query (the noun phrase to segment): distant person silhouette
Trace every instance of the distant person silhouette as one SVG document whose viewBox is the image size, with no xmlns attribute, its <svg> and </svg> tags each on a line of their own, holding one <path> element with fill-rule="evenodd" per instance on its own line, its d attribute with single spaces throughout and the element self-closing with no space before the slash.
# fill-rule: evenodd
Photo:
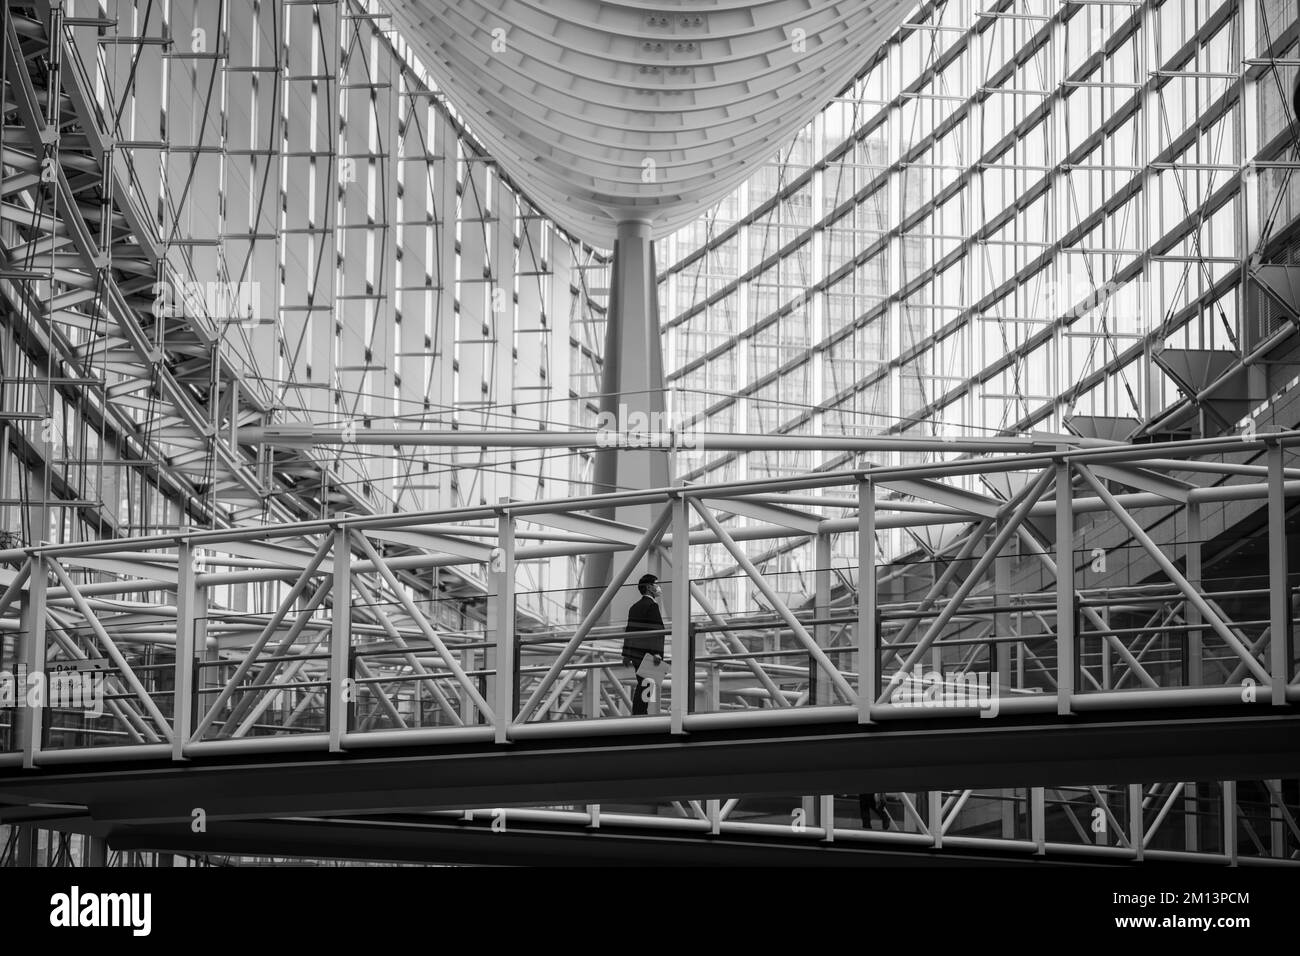
<svg viewBox="0 0 1300 956">
<path fill-rule="evenodd" d="M 638 581 L 638 588 L 642 597 L 630 608 L 626 630 L 630 633 L 623 644 L 622 654 L 624 662 L 631 667 L 636 678 L 636 685 L 633 697 L 632 715 L 648 714 L 647 690 L 652 682 L 636 673 L 647 653 L 653 655 L 656 663 L 661 663 L 664 655 L 664 635 L 660 633 L 642 637 L 632 636 L 633 631 L 661 631 L 665 628 L 657 599 L 662 592 L 655 574 L 645 574 Z"/>
<path fill-rule="evenodd" d="M 1296 125 L 1293 129 L 1300 131 L 1300 76 L 1298 76 L 1293 95 L 1293 115 Z M 1300 137 L 1300 132 L 1296 133 Z"/>
<path fill-rule="evenodd" d="M 872 793 L 862 793 L 858 795 L 861 821 L 864 829 L 871 829 L 870 816 L 873 812 L 878 816 L 882 824 L 882 830 L 889 830 L 892 822 L 884 807 L 884 796 Z"/>
</svg>

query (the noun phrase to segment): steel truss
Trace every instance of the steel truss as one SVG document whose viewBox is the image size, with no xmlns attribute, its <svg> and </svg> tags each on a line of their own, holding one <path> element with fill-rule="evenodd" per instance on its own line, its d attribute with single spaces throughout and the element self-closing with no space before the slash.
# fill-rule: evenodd
<svg viewBox="0 0 1300 956">
<path fill-rule="evenodd" d="M 883 795 L 889 830 L 862 826 L 855 800 L 836 797 L 772 799 L 721 798 L 664 802 L 645 808 L 593 804 L 569 808 L 514 807 L 435 811 L 420 814 L 223 822 L 218 832 L 196 836 L 188 825 L 141 824 L 113 826 L 108 841 L 116 851 L 168 851 L 187 855 L 183 865 L 201 865 L 217 850 L 246 856 L 267 853 L 394 861 L 546 864 L 560 857 L 571 862 L 710 864 L 745 861 L 763 863 L 893 863 L 917 853 L 947 858 L 1106 863 L 1171 862 L 1261 866 L 1295 864 L 1300 840 L 1293 795 L 1285 794 L 1280 780 L 938 791 L 905 791 Z M 0 827 L 1 865 L 14 865 L 19 832 L 14 826 L 7 842 Z M 47 855 L 67 845 L 67 833 L 49 830 Z M 91 864 L 93 845 L 64 865 Z M 157 865 L 182 865 L 162 858 Z"/>
<path fill-rule="evenodd" d="M 472 744 L 744 730 L 771 732 L 812 724 L 886 729 L 944 718 L 983 728 L 992 702 L 1003 719 L 1131 712 L 1177 721 L 1193 711 L 1290 714 L 1300 694 L 1293 643 L 1286 540 L 1288 499 L 1300 494 L 1300 469 L 1288 466 L 1300 431 L 1136 446 L 1042 436 L 1009 453 L 1004 440 L 945 463 L 868 468 L 773 481 L 697 486 L 396 516 L 350 518 L 1 551 L 14 573 L 0 597 L 0 625 L 18 638 L 9 669 L 95 668 L 105 675 L 104 715 L 88 718 L 80 707 L 16 707 L 0 727 L 0 768 L 33 768 L 228 755 Z M 626 591 L 629 572 L 650 552 L 664 561 L 670 675 L 653 691 L 649 716 L 632 717 L 619 631 L 595 623 Z M 545 627 L 517 615 L 519 569 L 529 562 L 597 550 L 611 554 L 616 571 L 584 620 Z M 398 577 L 403 571 L 478 566 L 490 582 L 484 629 L 452 633 Z M 670 569 L 691 567 L 693 548 L 723 546 L 769 610 L 745 615 L 722 613 L 703 596 L 707 581 L 675 578 Z M 745 543 L 811 539 L 821 555 L 812 606 L 797 604 L 749 557 Z M 873 539 L 880 528 L 951 526 L 963 529 L 930 576 L 876 564 Z M 1268 560 L 1257 579 L 1204 574 L 1205 543 L 1261 517 Z M 830 543 L 838 534 L 856 537 L 859 557 L 848 588 L 833 586 Z M 654 519 L 645 529 L 582 514 L 606 505 L 647 505 Z M 1159 820 L 1143 817 L 1141 840 L 1130 819 L 1114 849 L 1137 855 Z M 919 837 L 933 839 L 938 816 L 918 804 Z M 1172 807 L 1182 790 L 1166 790 L 1142 800 Z M 970 490 L 978 480 L 1010 489 L 1006 495 Z M 970 795 L 945 796 L 945 816 Z"/>
</svg>

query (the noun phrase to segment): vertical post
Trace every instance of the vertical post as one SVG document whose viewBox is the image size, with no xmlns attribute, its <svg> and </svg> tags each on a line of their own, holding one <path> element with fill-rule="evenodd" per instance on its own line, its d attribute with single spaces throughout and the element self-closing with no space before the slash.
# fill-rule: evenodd
<svg viewBox="0 0 1300 956">
<path fill-rule="evenodd" d="M 348 671 L 350 644 L 351 569 L 349 533 L 345 528 L 336 527 L 333 532 L 332 630 L 330 647 L 328 692 L 329 752 L 342 752 L 342 738 L 347 728 L 348 706 L 356 691 L 348 685 Z"/>
<path fill-rule="evenodd" d="M 1195 852 L 1199 850 L 1200 823 L 1198 811 L 1197 786 L 1196 781 L 1190 781 L 1185 783 L 1183 791 L 1184 811 L 1184 829 L 1185 849 L 1190 852 Z"/>
<path fill-rule="evenodd" d="M 933 840 L 933 845 L 936 850 L 942 848 L 943 832 L 942 807 L 943 791 L 932 789 L 928 793 L 928 814 L 927 825 Z"/>
<path fill-rule="evenodd" d="M 20 824 L 15 827 L 17 831 L 16 846 L 16 866 L 31 868 L 38 866 L 39 860 L 39 830 L 35 825 L 27 824 Z"/>
<path fill-rule="evenodd" d="M 1266 782 L 1266 789 L 1268 793 L 1268 798 L 1270 829 L 1270 855 L 1275 858 L 1283 860 L 1286 856 L 1286 842 L 1283 815 L 1285 806 L 1281 779 L 1276 778 Z"/>
<path fill-rule="evenodd" d="M 46 655 L 46 591 L 47 575 L 45 559 L 42 555 L 29 556 L 31 568 L 21 610 L 17 660 L 28 678 L 37 673 L 43 681 Z M 24 768 L 33 768 L 41 746 L 43 714 L 43 708 L 26 706 L 27 685 L 20 680 L 15 688 L 17 699 L 16 719 L 22 750 Z"/>
<path fill-rule="evenodd" d="M 670 713 L 670 733 L 684 734 L 684 720 L 694 693 L 693 635 L 690 623 L 689 506 L 684 495 L 678 494 L 671 501 L 672 552 L 671 557 L 674 578 L 670 595 L 671 661 L 671 675 L 673 692 Z"/>
<path fill-rule="evenodd" d="M 666 409 L 663 363 L 663 339 L 659 323 L 657 269 L 650 221 L 626 220 L 618 224 L 610 275 L 605 345 L 601 373 L 600 412 L 613 415 L 620 431 L 629 430 L 631 418 L 639 412 L 651 423 L 665 421 Z M 595 452 L 592 492 L 598 494 L 624 489 L 662 488 L 669 485 L 671 463 L 669 451 L 652 444 L 640 447 L 605 447 Z M 599 551 L 588 556 L 584 569 L 581 609 L 582 619 L 590 616 L 614 568 L 612 553 Z M 645 526 L 651 522 L 651 509 L 645 505 L 597 509 L 594 515 Z M 608 618 L 608 605 L 601 615 L 602 622 Z M 651 553 L 644 568 L 655 560 Z M 633 569 L 633 581 L 639 573 Z"/>
<path fill-rule="evenodd" d="M 461 719 L 467 727 L 477 724 L 474 700 L 467 694 L 461 693 L 459 698 Z M 466 656 L 463 662 L 464 669 L 468 672 L 477 669 L 475 666 L 477 653 L 473 648 L 464 652 Z"/>
<path fill-rule="evenodd" d="M 584 692 L 584 717 L 590 719 L 598 719 L 601 714 L 601 702 L 600 698 L 601 684 L 601 669 L 593 664 L 586 670 Z"/>
<path fill-rule="evenodd" d="M 1035 844 L 1037 854 L 1041 855 L 1045 853 L 1045 792 L 1043 787 L 1031 787 L 1030 792 L 1030 801 L 1029 806 L 1031 839 Z"/>
<path fill-rule="evenodd" d="M 1237 844 L 1237 793 L 1236 780 L 1225 780 L 1222 785 L 1223 799 L 1223 848 L 1231 866 L 1236 866 L 1238 861 Z"/>
<path fill-rule="evenodd" d="M 194 669 L 194 629 L 199 593 L 195 580 L 194 549 L 188 539 L 178 545 L 177 606 L 177 627 L 174 670 L 172 759 L 178 761 L 184 759 L 183 750 L 193 731 Z"/>
<path fill-rule="evenodd" d="M 516 703 L 519 659 L 515 642 L 515 520 L 509 511 L 503 508 L 498 513 L 498 546 L 500 550 L 489 570 L 488 627 L 493 634 L 496 677 L 493 704 L 495 720 L 495 743 L 509 743 L 511 725 L 517 712 Z"/>
<path fill-rule="evenodd" d="M 1201 545 L 1202 529 L 1200 503 L 1189 501 L 1185 504 L 1187 529 L 1186 560 L 1186 574 L 1188 582 L 1198 591 L 1202 591 L 1202 549 Z M 1200 609 L 1190 602 L 1184 602 L 1184 618 L 1189 627 L 1186 644 L 1187 651 L 1186 678 L 1189 687 L 1199 687 L 1203 685 L 1203 656 L 1202 633 L 1197 626 L 1202 623 Z"/>
<path fill-rule="evenodd" d="M 1286 508 L 1283 463 L 1283 449 L 1279 442 L 1270 442 L 1267 447 L 1268 489 L 1267 523 L 1268 533 L 1270 608 L 1270 665 L 1271 703 L 1275 706 L 1285 706 L 1287 702 L 1287 689 L 1290 667 L 1290 604 L 1286 533 Z"/>
<path fill-rule="evenodd" d="M 1144 845 L 1145 835 L 1142 804 L 1143 800 L 1143 789 L 1141 783 L 1128 785 L 1128 819 L 1129 841 L 1134 853 L 1135 860 L 1140 861 L 1144 859 Z"/>
<path fill-rule="evenodd" d="M 1010 614 L 1004 611 L 1000 611 L 994 614 L 993 636 L 999 639 L 992 647 L 997 659 L 990 661 L 994 672 L 991 693 L 999 693 L 998 683 L 1005 682 L 1010 687 L 1011 653 L 1011 643 L 1004 639 L 1011 634 Z M 1000 608 L 1008 605 L 1012 588 L 1010 557 L 1004 553 L 994 560 L 995 604 Z"/>
<path fill-rule="evenodd" d="M 1100 639 L 1102 686 L 1104 690 L 1112 690 L 1114 677 L 1113 670 L 1112 646 L 1105 634 L 1099 635 Z M 1110 624 L 1111 610 L 1109 606 L 1100 609 L 1099 614 L 1104 626 L 1108 628 Z"/>
<path fill-rule="evenodd" d="M 217 697 L 224 684 L 221 677 L 220 656 L 216 646 L 209 647 L 207 641 L 207 617 L 205 613 L 195 617 L 193 631 L 193 655 L 195 659 L 191 667 L 194 702 L 191 712 L 192 725 L 189 736 L 193 738 L 198 718 Z M 204 590 L 204 609 L 207 605 L 207 592 Z M 268 594 L 272 593 L 273 585 L 268 585 Z M 233 588 L 228 588 L 228 592 L 233 594 Z"/>
<path fill-rule="evenodd" d="M 719 667 L 714 662 L 708 662 L 706 668 L 703 708 L 706 713 L 717 713 L 721 708 L 720 700 L 721 694 L 721 676 Z"/>
<path fill-rule="evenodd" d="M 1016 812 L 1018 805 L 1018 789 L 1003 789 L 1000 792 L 1001 839 L 1010 840 L 1015 838 L 1016 824 Z"/>
<path fill-rule="evenodd" d="M 1075 669 L 1074 625 L 1074 569 L 1073 538 L 1074 524 L 1070 465 L 1063 457 L 1056 462 L 1056 491 L 1057 639 L 1056 643 L 1057 661 L 1057 712 L 1062 715 L 1070 713 L 1071 699 L 1074 691 Z"/>
<path fill-rule="evenodd" d="M 819 814 L 818 821 L 824 830 L 824 841 L 833 842 L 835 838 L 835 824 L 834 795 L 819 795 Z"/>
<path fill-rule="evenodd" d="M 646 558 L 646 562 L 647 572 L 655 575 L 662 580 L 665 576 L 664 565 L 664 550 L 661 546 L 657 545 L 652 547 L 647 551 Z"/>
<path fill-rule="evenodd" d="M 831 540 L 829 534 L 823 532 L 816 534 L 814 548 L 814 616 L 818 619 L 828 618 L 830 611 L 830 589 Z M 818 673 L 819 669 L 815 659 L 809 658 L 809 705 L 834 702 L 834 689 Z M 818 647 L 825 648 L 829 643 L 830 628 L 829 624 L 815 624 L 811 636 Z M 842 667 L 842 661 L 835 660 L 836 664 Z"/>
<path fill-rule="evenodd" d="M 83 865 L 87 867 L 96 867 L 101 868 L 107 866 L 108 850 L 107 839 L 87 834 L 83 848 Z"/>
<path fill-rule="evenodd" d="M 871 707 L 878 690 L 878 647 L 875 536 L 874 485 L 870 478 L 864 478 L 858 483 L 858 618 L 857 622 L 858 680 L 858 723 L 863 724 L 871 723 Z"/>
<path fill-rule="evenodd" d="M 718 799 L 710 799 L 706 801 L 706 811 L 710 827 L 710 832 L 715 835 L 720 833 L 721 813 L 721 801 Z"/>
</svg>

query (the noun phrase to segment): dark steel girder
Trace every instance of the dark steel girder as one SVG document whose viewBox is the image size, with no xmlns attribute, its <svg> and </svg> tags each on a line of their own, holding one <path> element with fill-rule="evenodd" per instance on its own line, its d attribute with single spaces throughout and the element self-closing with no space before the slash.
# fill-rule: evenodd
<svg viewBox="0 0 1300 956">
<path fill-rule="evenodd" d="M 318 816 L 474 807 L 699 798 L 730 794 L 759 795 L 1068 785 L 1108 780 L 1274 779 L 1300 776 L 1300 707 L 1260 706 L 1259 711 L 1211 707 L 1166 712 L 1154 719 L 1147 710 L 1045 718 L 1002 715 L 993 727 L 978 720 L 937 719 L 863 728 L 832 724 L 691 733 L 687 736 L 598 737 L 435 748 L 413 747 L 326 756 L 262 753 L 170 763 L 153 760 L 0 772 L 0 801 L 18 805 L 42 803 L 83 805 L 96 820 L 142 823 L 188 822 L 198 806 L 212 819 Z"/>
<path fill-rule="evenodd" d="M 106 834 L 113 850 L 144 850 L 174 853 L 295 856 L 392 862 L 532 866 L 931 866 L 1010 865 L 1046 867 L 1117 864 L 1006 852 L 900 847 L 752 836 L 667 833 L 603 826 L 598 829 L 511 823 L 504 832 L 493 832 L 488 822 L 467 823 L 407 819 L 403 820 L 299 820 L 231 821 L 204 833 L 193 833 L 188 824 L 107 827 Z"/>
</svg>

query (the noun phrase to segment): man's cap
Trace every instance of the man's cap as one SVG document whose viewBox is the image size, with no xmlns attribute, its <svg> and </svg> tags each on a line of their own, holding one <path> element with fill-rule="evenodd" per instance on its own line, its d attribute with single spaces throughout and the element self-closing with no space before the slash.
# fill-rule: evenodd
<svg viewBox="0 0 1300 956">
<path fill-rule="evenodd" d="M 655 583 L 658 581 L 658 576 L 648 573 L 643 575 L 638 581 L 638 586 L 643 586 Z"/>
</svg>

